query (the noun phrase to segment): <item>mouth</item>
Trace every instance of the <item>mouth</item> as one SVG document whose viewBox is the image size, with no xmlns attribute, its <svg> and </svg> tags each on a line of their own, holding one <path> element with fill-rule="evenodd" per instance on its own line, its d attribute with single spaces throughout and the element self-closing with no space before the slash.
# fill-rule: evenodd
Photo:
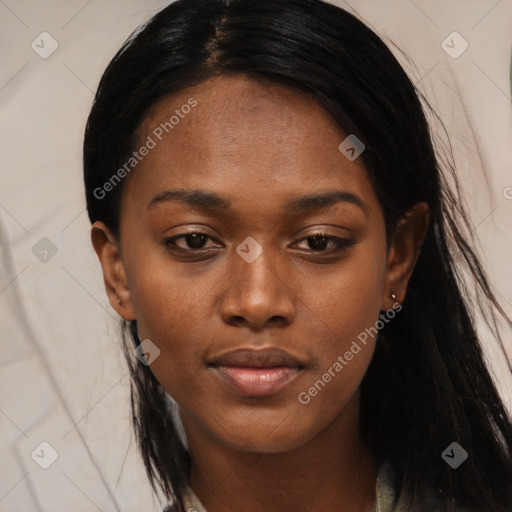
<svg viewBox="0 0 512 512">
<path fill-rule="evenodd" d="M 305 369 L 305 364 L 281 349 L 265 349 L 261 350 L 245 349 L 239 349 L 220 356 L 209 362 L 207 366 L 215 371 L 216 375 L 233 390 L 237 393 L 247 396 L 260 397 L 275 394 L 298 377 Z"/>
</svg>

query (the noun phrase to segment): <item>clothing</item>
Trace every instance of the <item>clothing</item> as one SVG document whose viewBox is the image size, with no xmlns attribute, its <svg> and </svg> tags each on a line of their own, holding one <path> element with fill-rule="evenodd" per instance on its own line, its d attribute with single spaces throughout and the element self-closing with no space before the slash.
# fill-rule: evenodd
<svg viewBox="0 0 512 512">
<path fill-rule="evenodd" d="M 368 512 L 406 512 L 400 501 L 393 509 L 392 504 L 396 494 L 392 485 L 390 468 L 388 464 L 383 464 L 379 470 L 376 485 L 376 502 L 373 508 Z M 184 497 L 184 503 L 186 512 L 207 512 L 190 486 L 186 490 Z M 431 489 L 427 489 L 425 499 L 420 507 L 415 509 L 414 512 L 435 512 L 439 509 L 436 505 L 438 493 Z M 174 512 L 172 505 L 166 507 L 163 512 Z M 460 509 L 456 512 L 464 512 L 464 510 Z"/>
</svg>

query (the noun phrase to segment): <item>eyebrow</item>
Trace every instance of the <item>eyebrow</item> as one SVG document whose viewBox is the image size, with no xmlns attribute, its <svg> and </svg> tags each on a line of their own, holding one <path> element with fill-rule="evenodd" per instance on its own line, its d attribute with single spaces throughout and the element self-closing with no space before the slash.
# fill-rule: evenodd
<svg viewBox="0 0 512 512">
<path fill-rule="evenodd" d="M 173 190 L 165 191 L 153 197 L 146 207 L 151 208 L 161 203 L 177 201 L 202 210 L 208 212 L 213 212 L 227 210 L 232 206 L 232 202 L 227 198 L 216 193 L 202 190 L 190 190 L 179 189 Z M 360 197 L 350 192 L 336 190 L 324 193 L 298 196 L 288 201 L 283 208 L 286 213 L 292 213 L 296 214 L 317 211 L 325 209 L 339 202 L 345 202 L 357 206 L 366 214 L 368 214 L 368 207 Z"/>
</svg>

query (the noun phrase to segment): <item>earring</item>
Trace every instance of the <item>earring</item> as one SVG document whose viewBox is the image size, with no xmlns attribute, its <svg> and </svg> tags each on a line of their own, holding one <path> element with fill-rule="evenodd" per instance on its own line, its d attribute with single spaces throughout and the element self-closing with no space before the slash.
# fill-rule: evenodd
<svg viewBox="0 0 512 512">
<path fill-rule="evenodd" d="M 390 296 L 391 298 L 399 303 L 401 302 L 398 296 L 392 291 L 391 290 Z"/>
</svg>

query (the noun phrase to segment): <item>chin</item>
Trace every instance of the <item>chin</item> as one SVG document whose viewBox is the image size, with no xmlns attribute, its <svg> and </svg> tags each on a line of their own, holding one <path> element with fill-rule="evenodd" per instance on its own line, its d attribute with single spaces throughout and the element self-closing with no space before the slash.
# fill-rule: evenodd
<svg viewBox="0 0 512 512">
<path fill-rule="evenodd" d="M 295 422 L 281 420 L 280 422 L 272 422 L 250 421 L 251 428 L 247 428 L 248 422 L 246 421 L 243 425 L 237 424 L 226 425 L 219 434 L 219 440 L 224 444 L 233 450 L 260 453 L 281 453 L 291 451 L 307 443 L 315 436 L 317 432 L 310 429 Z M 234 432 L 233 436 L 227 437 L 225 432 Z"/>
<path fill-rule="evenodd" d="M 262 438 L 261 434 L 258 436 L 244 436 L 243 438 L 229 439 L 224 440 L 227 446 L 236 451 L 256 453 L 282 453 L 291 451 L 299 447 L 304 444 L 304 440 L 300 439 L 275 439 L 277 440 Z"/>
</svg>

